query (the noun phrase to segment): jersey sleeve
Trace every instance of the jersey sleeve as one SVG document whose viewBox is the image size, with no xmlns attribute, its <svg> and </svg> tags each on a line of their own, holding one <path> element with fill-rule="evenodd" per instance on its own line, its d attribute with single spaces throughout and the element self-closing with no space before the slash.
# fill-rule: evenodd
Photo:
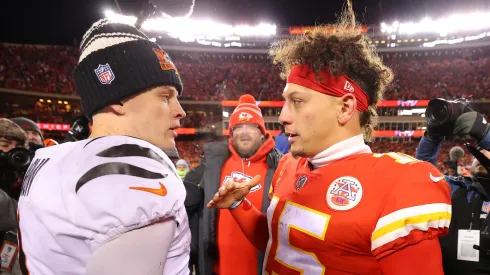
<svg viewBox="0 0 490 275">
<path fill-rule="evenodd" d="M 81 158 L 76 184 L 71 186 L 74 190 L 69 190 L 75 203 L 71 204 L 71 210 L 73 223 L 87 230 L 87 238 L 92 251 L 102 244 L 126 232 L 152 224 L 165 219 L 173 219 L 178 222 L 181 218 L 180 209 L 184 207 L 185 189 L 182 182 L 170 160 L 160 149 L 146 142 L 129 138 L 124 140 L 102 139 L 86 146 L 87 153 L 83 153 L 87 157 Z"/>
<path fill-rule="evenodd" d="M 372 253 L 378 260 L 407 246 L 415 245 L 424 240 L 435 239 L 447 234 L 451 218 L 451 203 L 449 187 L 443 175 L 430 163 L 418 161 L 410 164 L 395 164 L 399 170 L 396 176 L 392 177 L 392 182 L 388 183 L 393 188 L 387 188 L 386 201 L 381 208 L 378 221 L 371 237 Z"/>
</svg>

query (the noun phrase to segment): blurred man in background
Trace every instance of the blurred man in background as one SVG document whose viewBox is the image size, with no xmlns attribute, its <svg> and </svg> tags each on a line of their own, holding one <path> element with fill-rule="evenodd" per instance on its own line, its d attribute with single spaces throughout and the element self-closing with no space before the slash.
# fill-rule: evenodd
<svg viewBox="0 0 490 275">
<path fill-rule="evenodd" d="M 7 152 L 14 148 L 24 148 L 27 146 L 28 138 L 26 133 L 19 125 L 15 123 L 11 120 L 4 118 L 0 118 L 0 151 Z"/>
<path fill-rule="evenodd" d="M 281 128 L 281 132 L 275 137 L 275 148 L 277 149 L 284 154 L 287 154 L 289 150 L 290 145 L 288 141 L 288 137 L 286 136 L 284 126 L 281 125 L 280 128 Z"/>
<path fill-rule="evenodd" d="M 256 174 L 264 175 L 259 184 L 252 190 L 248 197 L 258 208 L 262 213 L 266 213 L 269 203 L 268 192 L 272 182 L 272 176 L 282 155 L 274 146 L 274 142 L 271 136 L 266 132 L 265 125 L 261 110 L 257 107 L 255 99 L 247 94 L 240 97 L 239 104 L 231 115 L 229 127 L 230 138 L 228 143 L 210 143 L 204 146 L 204 156 L 199 166 L 188 172 L 184 180 L 187 189 L 186 206 L 195 210 L 189 212 L 193 245 L 192 261 L 198 265 L 198 275 L 207 275 L 215 274 L 222 275 L 247 275 L 262 274 L 261 269 L 264 255 L 260 253 L 247 239 L 229 212 L 219 212 L 215 209 L 204 208 L 204 204 L 210 200 L 220 187 L 229 181 L 247 182 Z"/>
<path fill-rule="evenodd" d="M 27 144 L 27 135 L 17 124 L 6 118 L 0 118 L 0 197 L 0 231 L 3 232 L 0 237 L 3 241 L 3 235 L 5 231 L 11 230 L 17 228 L 17 202 L 10 197 L 14 185 L 19 179 L 19 170 L 8 161 L 8 153 L 17 148 L 25 148 Z"/>
<path fill-rule="evenodd" d="M 445 180 L 449 185 L 451 189 L 452 215 L 449 233 L 440 239 L 445 275 L 457 275 L 490 274 L 490 236 L 486 232 L 489 226 L 490 198 L 488 190 L 490 190 L 490 178 L 486 169 L 475 157 L 471 169 L 471 176 L 456 175 L 452 176 L 445 176 Z M 448 136 L 471 137 L 479 144 L 481 153 L 490 159 L 490 125 L 485 121 L 480 113 L 472 111 L 460 115 L 456 120 Z M 437 158 L 443 141 L 446 136 L 439 132 L 434 128 L 428 127 L 418 146 L 416 153 L 416 158 L 437 165 Z M 451 151 L 451 160 L 458 160 L 462 155 L 463 148 L 454 147 Z M 437 180 L 443 180 L 433 174 L 429 175 Z M 482 251 L 475 249 L 474 245 L 481 247 Z M 470 241 L 463 244 L 462 240 L 466 238 Z"/>
<path fill-rule="evenodd" d="M 42 133 L 38 125 L 33 121 L 27 118 L 22 117 L 19 117 L 15 118 L 11 118 L 10 120 L 14 122 L 18 125 L 26 132 L 28 139 L 28 146 L 31 151 L 34 152 L 38 149 L 44 147 L 44 138 Z"/>
<path fill-rule="evenodd" d="M 176 163 L 177 173 L 178 171 L 179 176 L 183 179 L 184 179 L 186 174 L 187 174 L 189 170 L 189 166 L 186 160 L 182 159 L 179 159 Z"/>
<path fill-rule="evenodd" d="M 18 225 L 17 220 L 17 202 L 14 198 L 18 197 L 18 192 L 23 175 L 25 171 L 23 167 L 19 167 L 17 163 L 11 163 L 16 158 L 12 158 L 12 153 L 15 151 L 29 158 L 30 153 L 26 149 L 28 142 L 27 134 L 17 124 L 6 118 L 0 118 L 0 242 L 7 240 L 12 242 L 16 242 L 17 238 L 15 234 Z M 18 261 L 16 255 L 11 274 L 20 274 Z M 14 187 L 18 184 L 17 189 Z M 10 232 L 6 234 L 9 230 Z"/>
</svg>

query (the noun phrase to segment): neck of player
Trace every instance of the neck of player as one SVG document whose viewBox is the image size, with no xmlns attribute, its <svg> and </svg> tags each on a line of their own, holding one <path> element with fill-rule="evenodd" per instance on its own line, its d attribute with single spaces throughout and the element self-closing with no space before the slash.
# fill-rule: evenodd
<svg viewBox="0 0 490 275">
<path fill-rule="evenodd" d="M 339 142 L 333 145 L 311 158 L 308 158 L 308 161 L 312 164 L 314 168 L 317 168 L 325 166 L 335 161 L 352 155 L 364 153 L 372 153 L 370 147 L 365 144 L 363 135 L 360 134 Z"/>
</svg>

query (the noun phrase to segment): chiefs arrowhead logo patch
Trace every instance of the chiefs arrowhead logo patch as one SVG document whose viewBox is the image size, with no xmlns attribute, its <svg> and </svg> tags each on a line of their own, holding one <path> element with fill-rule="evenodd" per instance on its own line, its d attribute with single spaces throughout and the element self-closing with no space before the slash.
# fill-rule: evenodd
<svg viewBox="0 0 490 275">
<path fill-rule="evenodd" d="M 226 184 L 228 182 L 234 182 L 241 183 L 250 181 L 253 177 L 247 175 L 240 172 L 232 172 L 231 175 L 225 177 L 225 178 L 223 181 L 222 185 Z M 261 184 L 258 184 L 251 189 L 250 192 L 253 192 L 258 190 L 261 188 Z"/>
</svg>

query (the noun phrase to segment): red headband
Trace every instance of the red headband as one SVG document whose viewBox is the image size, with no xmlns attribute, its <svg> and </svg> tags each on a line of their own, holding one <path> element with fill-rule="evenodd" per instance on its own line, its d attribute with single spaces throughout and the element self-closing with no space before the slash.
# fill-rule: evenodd
<svg viewBox="0 0 490 275">
<path fill-rule="evenodd" d="M 323 69 L 320 73 L 321 82 L 317 81 L 315 72 L 312 70 L 310 65 L 295 65 L 292 69 L 288 76 L 287 83 L 292 83 L 314 90 L 318 92 L 337 97 L 340 97 L 348 93 L 352 93 L 355 97 L 357 101 L 357 109 L 361 112 L 367 111 L 369 103 L 369 97 L 357 84 L 345 75 L 337 77 L 332 76 L 329 72 L 328 68 Z"/>
</svg>

